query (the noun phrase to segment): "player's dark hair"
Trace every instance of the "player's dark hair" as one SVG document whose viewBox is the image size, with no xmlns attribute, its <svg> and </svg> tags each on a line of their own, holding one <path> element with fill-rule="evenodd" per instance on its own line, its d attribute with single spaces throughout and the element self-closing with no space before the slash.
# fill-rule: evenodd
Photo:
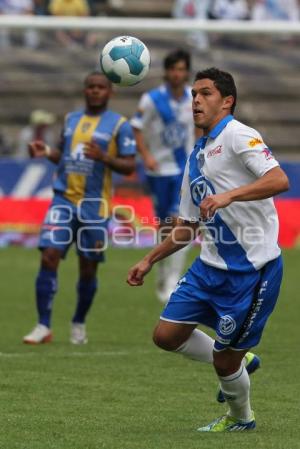
<svg viewBox="0 0 300 449">
<path fill-rule="evenodd" d="M 209 79 L 213 81 L 215 86 L 218 90 L 223 98 L 231 95 L 234 99 L 231 109 L 231 113 L 235 113 L 234 112 L 236 106 L 237 98 L 237 91 L 235 83 L 233 78 L 231 74 L 213 67 L 197 72 L 195 77 L 195 81 L 205 79 Z"/>
<path fill-rule="evenodd" d="M 189 72 L 191 69 L 191 59 L 190 54 L 186 51 L 182 49 L 178 49 L 170 53 L 164 58 L 163 65 L 165 70 L 169 69 L 170 68 L 175 64 L 180 61 L 184 61 L 187 69 Z"/>
<path fill-rule="evenodd" d="M 108 85 L 110 86 L 112 85 L 111 81 L 107 78 L 103 72 L 97 70 L 91 71 L 93 72 L 88 73 L 84 79 L 84 86 L 87 86 L 88 79 L 92 76 L 100 76 L 104 77 L 107 81 Z"/>
</svg>

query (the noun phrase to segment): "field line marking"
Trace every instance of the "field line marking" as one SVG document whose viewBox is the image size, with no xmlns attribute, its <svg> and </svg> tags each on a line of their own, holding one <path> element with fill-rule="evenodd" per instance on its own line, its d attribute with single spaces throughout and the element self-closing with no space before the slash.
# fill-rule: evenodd
<svg viewBox="0 0 300 449">
<path fill-rule="evenodd" d="M 34 356 L 42 357 L 40 356 L 53 357 L 58 357 L 56 358 L 62 357 L 66 358 L 67 357 L 91 357 L 120 356 L 143 355 L 150 354 L 159 353 L 159 351 L 151 350 L 139 350 L 135 351 L 107 351 L 85 352 L 74 352 L 74 351 L 62 353 L 56 353 L 52 352 L 48 353 L 44 352 L 43 353 L 30 351 L 32 352 L 16 353 L 10 353 L 0 352 L 0 357 L 7 358 L 18 358 Z"/>
</svg>

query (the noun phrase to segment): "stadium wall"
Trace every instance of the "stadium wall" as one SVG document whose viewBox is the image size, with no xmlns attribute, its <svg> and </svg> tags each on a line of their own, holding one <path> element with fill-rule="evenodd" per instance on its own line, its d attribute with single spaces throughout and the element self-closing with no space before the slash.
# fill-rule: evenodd
<svg viewBox="0 0 300 449">
<path fill-rule="evenodd" d="M 193 19 L 155 18 L 150 18 L 138 17 L 134 18 L 118 17 L 65 17 L 43 16 L 19 15 L 0 15 L 0 29 L 34 29 L 45 30 L 72 29 L 81 30 L 110 30 L 114 31 L 119 30 L 132 32 L 141 31 L 160 32 L 158 33 L 174 31 L 177 33 L 189 31 L 204 31 L 210 33 L 257 35 L 257 34 L 268 35 L 268 34 L 295 35 L 300 34 L 300 23 L 297 21 L 290 21 L 287 25 L 287 20 L 275 20 L 261 21 L 253 20 L 249 21 L 239 20 L 215 20 Z"/>
</svg>

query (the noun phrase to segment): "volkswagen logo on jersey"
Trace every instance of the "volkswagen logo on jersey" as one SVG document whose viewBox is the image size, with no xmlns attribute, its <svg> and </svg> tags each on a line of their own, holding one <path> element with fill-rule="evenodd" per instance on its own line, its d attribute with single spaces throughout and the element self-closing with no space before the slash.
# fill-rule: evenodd
<svg viewBox="0 0 300 449">
<path fill-rule="evenodd" d="M 196 206 L 199 206 L 202 200 L 207 197 L 207 196 L 212 195 L 215 193 L 214 189 L 210 182 L 203 176 L 199 176 L 192 181 L 190 185 L 191 194 L 193 202 Z"/>
<path fill-rule="evenodd" d="M 226 316 L 222 316 L 219 323 L 219 331 L 224 335 L 228 335 L 233 333 L 236 328 L 236 323 L 234 319 L 229 315 L 224 315 Z"/>
<path fill-rule="evenodd" d="M 165 145 L 174 149 L 184 146 L 187 138 L 187 134 L 185 126 L 182 123 L 173 121 L 175 122 L 170 123 L 167 125 L 162 133 L 162 139 Z"/>
</svg>

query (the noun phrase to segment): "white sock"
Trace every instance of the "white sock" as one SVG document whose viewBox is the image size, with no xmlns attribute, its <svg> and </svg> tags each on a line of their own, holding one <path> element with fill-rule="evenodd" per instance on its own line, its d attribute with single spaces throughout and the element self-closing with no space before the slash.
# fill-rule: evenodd
<svg viewBox="0 0 300 449">
<path fill-rule="evenodd" d="M 189 245 L 188 245 L 170 256 L 168 259 L 168 264 L 167 268 L 168 272 L 167 274 L 168 278 L 168 287 L 172 290 L 174 289 L 183 272 L 186 258 L 187 252 L 189 249 Z"/>
<path fill-rule="evenodd" d="M 242 364 L 237 372 L 229 376 L 223 377 L 219 376 L 222 391 L 227 402 L 229 406 L 229 415 L 237 419 L 244 421 L 249 421 L 252 415 L 249 396 L 250 390 L 250 380 L 247 371 Z"/>
<path fill-rule="evenodd" d="M 189 245 L 188 245 L 178 251 L 170 256 L 168 260 L 169 260 L 169 272 L 174 278 L 176 277 L 178 281 L 182 274 L 183 273 L 186 256 L 189 249 Z"/>
<path fill-rule="evenodd" d="M 213 354 L 214 340 L 206 334 L 198 329 L 194 329 L 191 335 L 175 352 L 181 353 L 183 355 L 191 359 L 196 360 L 201 362 L 212 363 L 213 361 Z"/>
</svg>

